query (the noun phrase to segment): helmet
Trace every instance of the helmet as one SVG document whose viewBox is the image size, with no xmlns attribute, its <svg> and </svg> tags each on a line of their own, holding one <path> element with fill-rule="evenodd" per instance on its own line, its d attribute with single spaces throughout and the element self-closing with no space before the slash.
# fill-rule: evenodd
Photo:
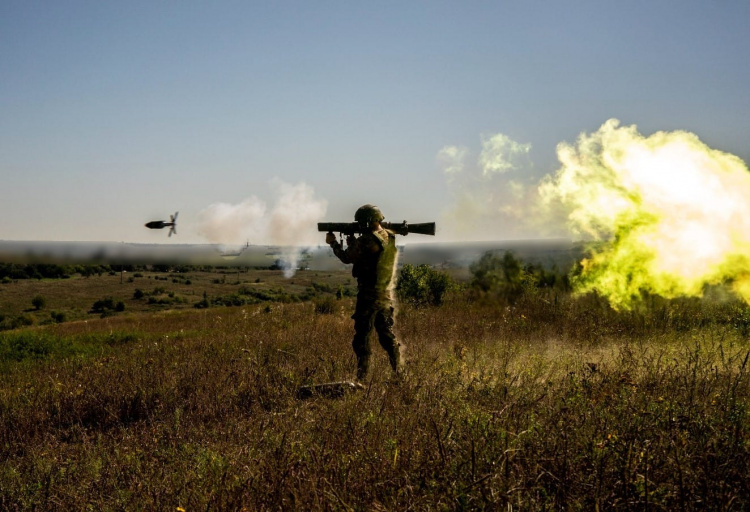
<svg viewBox="0 0 750 512">
<path fill-rule="evenodd" d="M 384 216 L 378 207 L 370 204 L 367 204 L 360 207 L 356 212 L 354 217 L 356 222 L 365 227 L 369 227 L 372 222 L 379 222 L 383 220 Z"/>
</svg>

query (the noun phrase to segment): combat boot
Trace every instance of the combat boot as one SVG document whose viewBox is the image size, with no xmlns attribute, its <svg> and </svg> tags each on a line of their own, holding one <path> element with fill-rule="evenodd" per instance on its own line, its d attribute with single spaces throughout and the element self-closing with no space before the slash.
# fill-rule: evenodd
<svg viewBox="0 0 750 512">
<path fill-rule="evenodd" d="M 394 375 L 401 375 L 404 369 L 401 354 L 401 348 L 399 342 L 394 342 L 394 343 L 388 352 L 389 361 L 393 371 Z"/>
<path fill-rule="evenodd" d="M 357 356 L 357 365 L 356 380 L 360 382 L 364 381 L 369 371 L 369 356 Z"/>
</svg>

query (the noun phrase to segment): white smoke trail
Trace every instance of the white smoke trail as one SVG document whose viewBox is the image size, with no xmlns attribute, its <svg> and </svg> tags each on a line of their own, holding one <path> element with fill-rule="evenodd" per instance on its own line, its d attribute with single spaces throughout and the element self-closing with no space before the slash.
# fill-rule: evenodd
<svg viewBox="0 0 750 512">
<path fill-rule="evenodd" d="M 270 209 L 262 199 L 252 196 L 237 204 L 223 203 L 213 204 L 199 212 L 197 229 L 199 234 L 214 243 L 230 245 L 243 244 L 246 240 L 255 245 L 280 245 L 282 250 L 282 258 L 285 264 L 284 273 L 286 277 L 291 277 L 294 273 L 304 248 L 316 245 L 319 241 L 316 224 L 324 218 L 327 208 L 327 201 L 316 198 L 313 188 L 303 182 L 293 185 L 274 179 L 272 186 L 275 199 Z"/>
</svg>

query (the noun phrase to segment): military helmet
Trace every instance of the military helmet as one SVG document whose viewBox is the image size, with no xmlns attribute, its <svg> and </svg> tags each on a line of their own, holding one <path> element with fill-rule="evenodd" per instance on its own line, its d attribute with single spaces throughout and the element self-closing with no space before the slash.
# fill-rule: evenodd
<svg viewBox="0 0 750 512">
<path fill-rule="evenodd" d="M 372 222 L 379 222 L 383 220 L 384 216 L 378 207 L 370 204 L 367 204 L 360 207 L 355 214 L 355 221 L 361 225 L 369 227 Z"/>
</svg>

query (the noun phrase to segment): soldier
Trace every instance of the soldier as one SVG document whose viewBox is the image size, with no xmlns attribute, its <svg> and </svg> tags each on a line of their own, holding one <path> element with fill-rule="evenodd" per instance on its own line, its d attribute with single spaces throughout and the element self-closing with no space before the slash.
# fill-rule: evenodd
<svg viewBox="0 0 750 512">
<path fill-rule="evenodd" d="M 353 264 L 352 275 L 357 279 L 358 291 L 355 312 L 353 316 L 355 333 L 352 344 L 357 360 L 357 380 L 364 380 L 368 372 L 370 353 L 369 336 L 374 326 L 381 345 L 387 353 L 394 373 L 398 374 L 401 369 L 401 346 L 393 331 L 394 321 L 393 290 L 397 251 L 394 232 L 383 228 L 380 224 L 384 217 L 378 207 L 368 204 L 359 208 L 355 214 L 355 220 L 360 226 L 362 235 L 356 238 L 352 235 L 347 236 L 345 249 L 338 243 L 334 234 L 330 232 L 326 234 L 326 241 L 332 248 L 336 256 L 345 264 Z"/>
</svg>

